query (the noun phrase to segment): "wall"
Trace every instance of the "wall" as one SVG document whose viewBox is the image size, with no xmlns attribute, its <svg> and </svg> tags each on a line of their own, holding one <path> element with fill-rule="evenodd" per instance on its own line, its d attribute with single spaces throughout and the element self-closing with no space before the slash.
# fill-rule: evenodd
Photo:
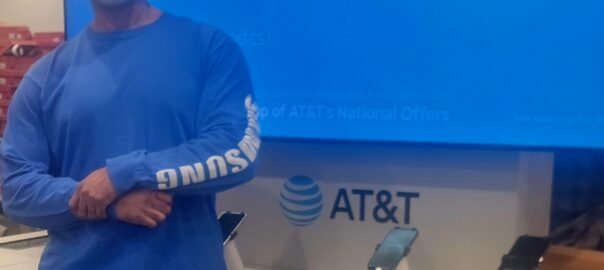
<svg viewBox="0 0 604 270">
<path fill-rule="evenodd" d="M 0 23 L 11 25 L 25 25 L 29 26 L 32 32 L 64 32 L 63 5 L 63 0 L 0 0 Z"/>
<path fill-rule="evenodd" d="M 521 152 L 509 150 L 488 150 L 422 147 L 381 144 L 320 143 L 304 142 L 265 142 L 260 155 L 258 177 L 245 186 L 219 195 L 219 210 L 246 211 L 250 216 L 241 228 L 237 243 L 244 261 L 248 265 L 267 267 L 271 269 L 364 269 L 375 247 L 392 227 L 398 226 L 418 228 L 420 235 L 410 255 L 411 269 L 428 270 L 473 270 L 496 269 L 503 254 L 507 252 L 517 237 L 524 234 L 544 235 L 548 232 L 553 155 L 549 153 Z M 322 210 L 318 219 L 308 226 L 300 227 L 292 225 L 281 212 L 280 194 L 287 179 L 298 174 L 312 178 L 320 188 L 322 199 Z M 384 213 L 377 202 L 377 194 L 382 191 L 391 195 L 392 201 L 388 206 L 394 213 L 398 222 L 375 219 L 375 211 L 384 218 Z M 338 198 L 343 189 L 347 194 L 350 216 L 344 210 L 332 215 L 335 205 L 346 208 L 347 202 Z M 418 197 L 406 202 L 404 198 L 396 197 L 397 192 L 417 193 Z M 364 205 L 354 190 L 374 193 L 364 199 Z M 405 215 L 410 223 L 405 224 Z"/>
</svg>

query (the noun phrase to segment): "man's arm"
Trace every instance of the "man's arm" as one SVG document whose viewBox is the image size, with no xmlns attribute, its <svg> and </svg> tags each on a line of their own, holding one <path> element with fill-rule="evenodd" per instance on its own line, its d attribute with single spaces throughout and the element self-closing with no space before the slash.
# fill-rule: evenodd
<svg viewBox="0 0 604 270">
<path fill-rule="evenodd" d="M 242 52 L 235 42 L 223 34 L 216 34 L 213 42 L 214 46 L 210 48 L 207 70 L 204 75 L 205 83 L 202 93 L 198 112 L 197 137 L 178 146 L 156 152 L 149 152 L 145 150 L 136 151 L 125 155 L 107 160 L 107 170 L 113 186 L 120 195 L 134 188 L 161 190 L 169 190 L 174 193 L 209 194 L 225 190 L 243 183 L 252 179 L 258 151 L 260 146 L 259 127 L 257 120 L 257 108 L 254 103 L 250 76 Z"/>
<path fill-rule="evenodd" d="M 176 194 L 192 194 L 196 195 L 217 193 L 247 182 L 253 178 L 257 156 L 260 147 L 259 128 L 257 120 L 258 109 L 254 103 L 252 85 L 248 69 L 241 50 L 234 41 L 222 33 L 217 32 L 213 35 L 203 76 L 205 83 L 203 88 L 197 113 L 197 137 L 175 147 L 155 152 L 140 150 L 106 160 L 106 169 L 101 167 L 99 176 L 81 182 L 71 201 L 72 209 L 82 217 L 94 217 L 96 213 L 103 212 L 110 201 L 125 194 L 134 189 L 145 189 L 167 191 Z"/>
<path fill-rule="evenodd" d="M 73 179 L 65 177 L 53 177 L 48 173 L 50 161 L 50 153 L 45 131 L 43 126 L 40 102 L 40 86 L 25 76 L 12 101 L 8 115 L 8 122 L 0 148 L 2 188 L 2 203 L 5 213 L 12 219 L 20 223 L 34 227 L 52 230 L 67 229 L 85 223 L 71 214 L 68 201 L 77 188 L 78 182 Z"/>
</svg>

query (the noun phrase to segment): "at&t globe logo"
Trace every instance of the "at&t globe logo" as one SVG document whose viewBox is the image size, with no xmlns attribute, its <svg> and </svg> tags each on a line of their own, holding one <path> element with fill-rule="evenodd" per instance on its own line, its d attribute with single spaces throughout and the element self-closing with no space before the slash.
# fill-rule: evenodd
<svg viewBox="0 0 604 270">
<path fill-rule="evenodd" d="M 304 227 L 310 225 L 320 216 L 322 208 L 322 195 L 319 186 L 310 178 L 303 176 L 296 176 L 287 180 L 282 188 L 280 195 L 280 206 L 285 217 L 295 226 Z"/>
</svg>

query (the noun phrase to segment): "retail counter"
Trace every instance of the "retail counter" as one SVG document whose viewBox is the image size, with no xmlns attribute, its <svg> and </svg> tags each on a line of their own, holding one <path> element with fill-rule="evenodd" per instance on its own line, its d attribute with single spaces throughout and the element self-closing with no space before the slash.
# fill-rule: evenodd
<svg viewBox="0 0 604 270">
<path fill-rule="evenodd" d="M 604 269 L 604 253 L 595 251 L 572 248 L 560 246 L 552 246 L 548 251 L 544 259 L 545 259 L 543 264 L 540 270 L 595 270 Z"/>
<path fill-rule="evenodd" d="M 44 231 L 37 231 L 39 232 L 34 232 L 3 237 L 0 237 L 0 270 L 36 270 L 37 268 L 42 251 L 47 239 L 47 233 Z"/>
</svg>

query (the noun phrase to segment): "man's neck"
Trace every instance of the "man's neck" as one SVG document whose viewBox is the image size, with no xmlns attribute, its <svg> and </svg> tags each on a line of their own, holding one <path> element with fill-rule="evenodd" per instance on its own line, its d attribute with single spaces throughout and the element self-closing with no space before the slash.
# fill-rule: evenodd
<svg viewBox="0 0 604 270">
<path fill-rule="evenodd" d="M 136 1 L 132 4 L 127 6 L 116 8 L 110 8 L 94 5 L 95 15 L 95 19 L 92 24 L 93 29 L 97 31 L 107 32 L 112 31 L 132 29 L 141 27 L 154 22 L 161 16 L 162 12 L 153 7 L 146 1 Z"/>
</svg>

